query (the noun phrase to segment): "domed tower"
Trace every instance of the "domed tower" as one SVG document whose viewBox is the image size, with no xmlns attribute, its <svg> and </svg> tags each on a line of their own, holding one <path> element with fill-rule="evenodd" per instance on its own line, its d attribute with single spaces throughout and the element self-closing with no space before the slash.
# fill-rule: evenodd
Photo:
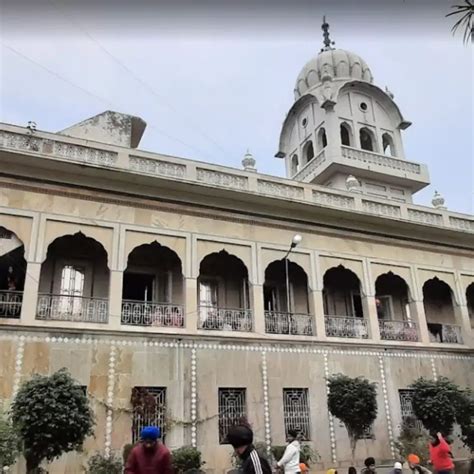
<svg viewBox="0 0 474 474">
<path fill-rule="evenodd" d="M 329 24 L 323 19 L 324 46 L 319 54 L 305 65 L 297 78 L 295 88 L 295 101 L 285 119 L 280 137 L 279 150 L 276 157 L 285 159 L 287 177 L 300 181 L 318 184 L 340 189 L 347 189 L 347 181 L 350 176 L 351 190 L 355 190 L 354 177 L 360 185 L 356 191 L 403 202 L 411 202 L 412 194 L 429 184 L 427 166 L 405 160 L 401 131 L 411 125 L 405 120 L 393 99 L 393 94 L 374 85 L 371 70 L 365 61 L 355 53 L 335 48 L 329 37 Z"/>
</svg>

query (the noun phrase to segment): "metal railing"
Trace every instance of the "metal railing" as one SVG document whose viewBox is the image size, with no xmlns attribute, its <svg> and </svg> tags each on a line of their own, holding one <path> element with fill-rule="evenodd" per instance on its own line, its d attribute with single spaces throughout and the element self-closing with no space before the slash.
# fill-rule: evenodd
<svg viewBox="0 0 474 474">
<path fill-rule="evenodd" d="M 0 290 L 0 318 L 20 318 L 21 310 L 23 295 L 23 291 L 18 291 Z"/>
<path fill-rule="evenodd" d="M 403 341 L 417 342 L 419 339 L 417 324 L 413 321 L 399 320 L 379 320 L 380 335 L 382 340 Z"/>
<path fill-rule="evenodd" d="M 462 336 L 461 327 L 457 325 L 453 325 L 441 323 L 427 323 L 428 327 L 430 339 L 430 342 L 446 343 L 463 344 L 463 340 Z"/>
<path fill-rule="evenodd" d="M 271 334 L 305 335 L 310 336 L 314 336 L 313 319 L 310 314 L 298 313 L 291 313 L 276 311 L 265 311 L 265 332 Z"/>
<path fill-rule="evenodd" d="M 56 320 L 77 322 L 108 323 L 108 298 L 88 297 L 65 295 L 39 294 L 38 298 L 36 319 L 45 320 Z"/>
<path fill-rule="evenodd" d="M 369 335 L 368 332 L 368 324 L 366 319 L 355 317 L 345 316 L 347 317 L 335 316 L 330 316 L 326 315 L 325 318 L 326 335 L 329 337 L 333 337 L 354 338 L 367 339 Z"/>
<path fill-rule="evenodd" d="M 200 306 L 199 311 L 198 328 L 200 329 L 213 330 L 250 332 L 253 331 L 253 317 L 252 310 L 248 309 L 237 309 L 223 308 L 208 306 Z"/>
<path fill-rule="evenodd" d="M 180 328 L 184 327 L 184 313 L 183 306 L 169 303 L 163 303 L 142 301 L 130 300 L 123 300 L 122 304 L 121 323 L 125 325 L 145 326 L 166 327 L 175 327 Z"/>
</svg>

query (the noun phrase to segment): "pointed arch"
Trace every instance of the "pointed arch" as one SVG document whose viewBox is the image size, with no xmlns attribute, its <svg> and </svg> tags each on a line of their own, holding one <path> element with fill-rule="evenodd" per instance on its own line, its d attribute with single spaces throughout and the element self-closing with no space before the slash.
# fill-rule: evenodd
<svg viewBox="0 0 474 474">
<path fill-rule="evenodd" d="M 362 127 L 359 131 L 360 144 L 360 148 L 364 150 L 369 151 L 375 152 L 376 150 L 376 142 L 374 133 L 368 128 L 366 127 Z"/>
<path fill-rule="evenodd" d="M 296 154 L 294 154 L 291 159 L 290 166 L 290 170 L 291 176 L 292 176 L 296 175 L 299 169 L 299 164 L 298 155 Z"/>
<path fill-rule="evenodd" d="M 304 164 L 308 163 L 310 161 L 314 158 L 315 155 L 313 143 L 310 139 L 305 144 L 303 148 Z"/>
<path fill-rule="evenodd" d="M 326 131 L 324 127 L 321 127 L 318 132 L 318 151 L 322 150 L 323 149 L 327 146 L 327 138 Z"/>
<path fill-rule="evenodd" d="M 396 151 L 393 138 L 389 133 L 386 132 L 382 134 L 382 145 L 383 151 L 385 155 L 395 157 L 396 155 Z"/>
<path fill-rule="evenodd" d="M 345 146 L 353 146 L 353 142 L 352 129 L 350 125 L 346 122 L 342 122 L 340 125 L 340 132 L 341 144 Z"/>
</svg>

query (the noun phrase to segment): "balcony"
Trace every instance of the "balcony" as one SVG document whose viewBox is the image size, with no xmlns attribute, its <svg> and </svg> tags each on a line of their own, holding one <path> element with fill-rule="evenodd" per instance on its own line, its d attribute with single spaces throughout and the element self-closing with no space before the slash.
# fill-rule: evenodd
<svg viewBox="0 0 474 474">
<path fill-rule="evenodd" d="M 106 324 L 108 321 L 108 300 L 105 298 L 96 298 L 77 296 L 45 294 L 40 294 L 38 298 L 36 319 L 41 320 L 49 320 Z"/>
<path fill-rule="evenodd" d="M 20 318 L 21 310 L 23 295 L 23 291 L 16 291 L 2 290 L 0 293 L 0 318 L 13 318 L 17 319 Z"/>
<path fill-rule="evenodd" d="M 182 306 L 168 303 L 159 303 L 143 301 L 124 300 L 122 303 L 121 324 L 125 325 L 140 326 L 167 327 L 184 328 L 184 310 Z"/>
<path fill-rule="evenodd" d="M 463 344 L 462 334 L 460 326 L 456 325 L 436 323 L 427 323 L 430 337 L 430 342 L 440 343 L 455 344 Z"/>
<path fill-rule="evenodd" d="M 415 322 L 403 320 L 399 321 L 391 320 L 379 320 L 380 335 L 382 340 L 397 341 L 414 342 L 418 342 L 419 339 L 417 325 Z"/>
<path fill-rule="evenodd" d="M 326 314 L 325 318 L 326 332 L 327 337 L 355 338 L 362 339 L 368 339 L 369 334 L 368 331 L 368 324 L 366 319 L 353 317 L 330 316 Z"/>
<path fill-rule="evenodd" d="M 275 311 L 265 311 L 265 332 L 268 334 L 280 334 L 293 335 L 314 336 L 313 319 L 310 314 L 281 312 Z"/>
<path fill-rule="evenodd" d="M 224 331 L 250 332 L 253 331 L 253 317 L 252 310 L 248 309 L 243 309 L 221 308 L 209 306 L 200 306 L 199 310 L 198 329 Z"/>
</svg>

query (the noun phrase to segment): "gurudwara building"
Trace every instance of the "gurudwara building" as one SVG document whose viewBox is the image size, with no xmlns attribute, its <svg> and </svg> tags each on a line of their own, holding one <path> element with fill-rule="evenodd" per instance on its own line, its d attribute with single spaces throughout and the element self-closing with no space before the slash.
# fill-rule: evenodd
<svg viewBox="0 0 474 474">
<path fill-rule="evenodd" d="M 296 80 L 295 100 L 283 122 L 276 157 L 286 162 L 286 179 L 257 173 L 252 155 L 246 154 L 242 170 L 139 150 L 146 124 L 141 118 L 108 111 L 56 133 L 4 123 L 0 125 L 0 398 L 9 403 L 23 381 L 35 373 L 49 374 L 65 366 L 88 393 L 96 415 L 95 437 L 87 441 L 84 453 L 67 455 L 48 466 L 52 473 L 77 473 L 91 453 L 119 451 L 136 438 L 142 424 L 164 424 L 166 444 L 173 448 L 191 444 L 202 451 L 208 472 L 222 473 L 231 467 L 231 447 L 225 444 L 226 428 L 244 415 L 252 423 L 258 441 L 271 445 L 283 445 L 288 428 L 297 427 L 322 457 L 313 470 L 347 465 L 351 451 L 345 429 L 327 411 L 327 379 L 333 373 L 362 376 L 377 383 L 378 415 L 372 431 L 357 447 L 356 458 L 374 455 L 379 462 L 396 458 L 395 443 L 402 420 L 412 414 L 409 385 L 420 376 L 434 379 L 445 375 L 461 385 L 474 387 L 473 355 L 474 273 L 474 217 L 446 210 L 442 197 L 436 193 L 432 208 L 414 204 L 413 195 L 430 183 L 427 166 L 405 158 L 402 133 L 409 125 L 391 93 L 375 85 L 369 66 L 357 54 L 333 47 L 324 24 L 324 48 L 303 67 Z M 143 388 L 158 401 L 150 413 L 135 411 L 132 395 Z M 456 458 L 468 456 L 458 440 L 452 449 Z"/>
</svg>

